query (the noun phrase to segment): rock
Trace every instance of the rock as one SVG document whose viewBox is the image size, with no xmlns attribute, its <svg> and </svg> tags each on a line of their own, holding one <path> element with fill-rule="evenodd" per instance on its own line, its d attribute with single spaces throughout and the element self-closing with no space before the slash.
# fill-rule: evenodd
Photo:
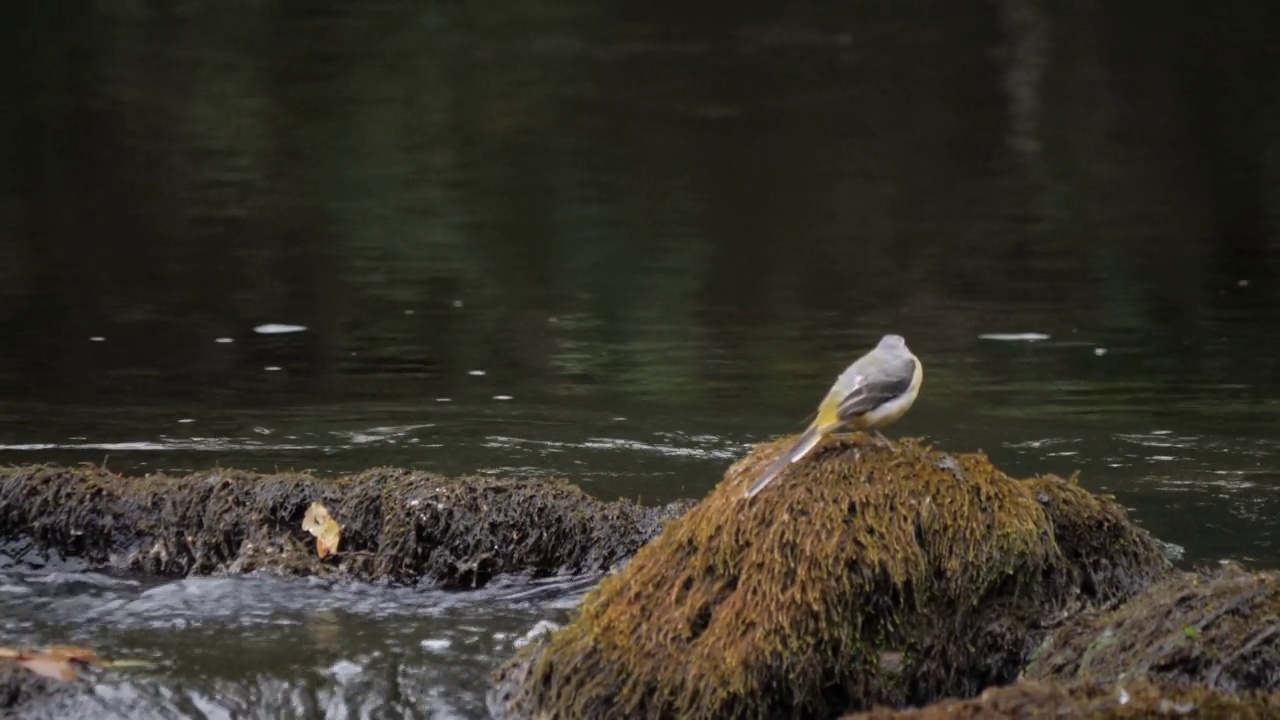
<svg viewBox="0 0 1280 720">
<path fill-rule="evenodd" d="M 266 569 L 293 574 L 343 573 L 363 580 L 426 581 L 446 587 L 478 587 L 500 574 L 600 573 L 615 567 L 661 529 L 663 523 L 686 510 L 689 502 L 651 509 L 628 501 L 602 502 L 565 481 L 514 480 L 485 477 L 447 478 L 430 473 L 384 468 L 325 481 L 305 474 L 262 475 L 223 468 L 176 478 L 166 475 L 122 476 L 97 467 L 26 466 L 0 469 L 0 539 L 9 549 L 40 550 L 160 575 L 202 574 Z M 319 500 L 343 529 L 338 554 L 324 560 L 317 557 L 314 539 L 300 527 L 307 507 Z"/>
<path fill-rule="evenodd" d="M 842 720 L 1019 720 L 1027 718 L 1052 718 L 1056 720 L 1106 720 L 1128 718 L 1186 720 L 1229 718 L 1236 720 L 1257 720 L 1280 717 L 1280 693 L 1227 693 L 1175 687 L 1163 687 L 1144 680 L 1123 683 L 1101 684 L 1078 681 L 1061 683 L 1027 680 L 1009 686 L 989 689 L 978 697 L 964 700 L 947 700 L 917 709 L 900 710 L 885 708 L 845 716 Z"/>
<path fill-rule="evenodd" d="M 1123 508 L 1058 477 L 1011 480 L 980 454 L 947 455 L 909 439 L 883 449 L 857 435 L 828 439 L 752 499 L 743 498 L 744 489 L 791 440 L 763 444 L 731 467 L 712 494 L 639 550 L 623 570 L 605 580 L 587 596 L 567 626 L 521 649 L 496 675 L 488 706 L 496 718 L 825 718 L 875 705 L 922 704 L 948 696 L 964 697 L 1015 679 L 1049 624 L 1083 607 L 1128 597 L 1167 573 L 1170 567 L 1153 538 L 1127 521 Z"/>
<path fill-rule="evenodd" d="M 1250 573 L 1233 564 L 1214 569 L 1178 574 L 1132 598 L 1114 610 L 1083 615 L 1053 632 L 1045 641 L 1026 670 L 1026 678 L 1063 681 L 1082 677 L 1113 684 L 1136 678 L 1147 678 L 1165 685 L 1229 692 L 1249 689 L 1280 693 L 1280 571 Z"/>
</svg>

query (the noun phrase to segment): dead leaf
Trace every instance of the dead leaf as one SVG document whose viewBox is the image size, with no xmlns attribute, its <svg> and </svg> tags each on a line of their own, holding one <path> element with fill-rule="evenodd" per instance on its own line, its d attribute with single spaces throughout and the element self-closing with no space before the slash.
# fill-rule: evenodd
<svg viewBox="0 0 1280 720">
<path fill-rule="evenodd" d="M 78 646 L 68 645 L 51 645 L 44 648 L 44 654 L 66 660 L 91 665 L 103 666 L 104 662 L 94 650 Z"/>
<path fill-rule="evenodd" d="M 28 649 L 0 648 L 0 659 L 15 661 L 19 665 L 41 676 L 66 682 L 74 680 L 78 669 L 83 667 L 94 666 L 102 667 L 111 664 L 101 658 L 92 649 L 69 645 L 52 645 L 42 649 Z"/>
<path fill-rule="evenodd" d="M 77 671 L 83 667 L 136 667 L 151 666 L 150 662 L 143 660 L 105 660 L 89 648 L 76 646 L 72 644 L 53 644 L 44 648 L 24 648 L 0 647 L 0 660 L 11 660 L 38 675 L 68 683 L 75 679 Z"/>
<path fill-rule="evenodd" d="M 327 509 L 320 502 L 314 502 L 307 509 L 302 524 L 302 529 L 316 537 L 316 548 L 318 556 L 322 559 L 338 551 L 342 527 L 331 517 Z"/>
<path fill-rule="evenodd" d="M 34 655 L 34 656 L 18 658 L 17 663 L 40 676 L 66 682 L 74 680 L 76 676 L 76 670 L 68 659 L 47 655 Z"/>
</svg>

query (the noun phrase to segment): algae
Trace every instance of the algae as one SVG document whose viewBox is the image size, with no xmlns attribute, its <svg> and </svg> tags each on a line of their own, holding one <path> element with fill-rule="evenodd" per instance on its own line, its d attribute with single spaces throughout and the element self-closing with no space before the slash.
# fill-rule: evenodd
<svg viewBox="0 0 1280 720">
<path fill-rule="evenodd" d="M 929 720 L 1024 719 L 1051 718 L 1055 720 L 1149 718 L 1231 718 L 1241 720 L 1257 720 L 1280 717 L 1280 693 L 1228 693 L 1176 687 L 1165 687 L 1143 680 L 1126 683 L 1104 684 L 1080 682 L 1058 683 L 1029 680 L 983 692 L 979 697 L 963 700 L 945 700 L 923 708 L 900 710 L 882 707 L 866 712 L 847 715 L 841 720 Z"/>
<path fill-rule="evenodd" d="M 789 444 L 789 439 L 763 444 L 733 466 L 710 496 L 666 529 L 584 599 L 572 622 L 542 641 L 529 644 L 497 672 L 488 705 L 495 717 L 652 718 L 825 718 L 879 703 L 898 706 L 973 694 L 985 687 L 1013 680 L 1046 628 L 1045 621 L 1094 598 L 1122 598 L 1168 570 L 1155 540 L 1123 519 L 1124 510 L 1056 477 L 1017 482 L 999 471 L 981 454 L 947 455 L 909 439 L 881 449 L 860 434 L 827 439 L 756 497 L 743 499 L 744 487 Z"/>
<path fill-rule="evenodd" d="M 359 579 L 385 579 L 410 583 L 426 580 L 448 587 L 475 587 L 502 573 L 552 574 L 560 572 L 601 572 L 613 567 L 659 531 L 663 522 L 684 512 L 688 502 L 653 508 L 623 500 L 606 504 L 567 482 L 518 480 L 486 477 L 448 478 L 429 473 L 386 468 L 325 480 L 302 474 L 264 475 L 222 468 L 174 478 L 166 475 L 122 476 L 100 467 L 27 466 L 0 469 L 0 541 L 16 547 L 24 544 L 66 556 L 162 575 L 244 572 L 260 568 L 295 574 L 345 573 Z M 316 556 L 314 541 L 300 526 L 307 506 L 322 501 L 342 527 L 342 552 L 323 560 Z"/>
<path fill-rule="evenodd" d="M 1147 677 L 1164 684 L 1212 689 L 1228 692 L 1240 690 L 1280 691 L 1280 571 L 1250 573 L 1231 563 L 1222 567 L 1178 574 L 1150 588 L 1111 611 L 1085 614 L 1058 629 L 1046 639 L 1024 674 L 1033 679 L 1062 679 L 1083 678 L 1111 682 Z"/>
</svg>

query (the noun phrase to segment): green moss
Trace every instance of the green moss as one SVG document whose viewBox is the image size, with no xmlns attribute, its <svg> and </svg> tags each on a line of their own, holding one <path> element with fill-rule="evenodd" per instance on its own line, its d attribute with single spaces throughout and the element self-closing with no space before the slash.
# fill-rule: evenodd
<svg viewBox="0 0 1280 720">
<path fill-rule="evenodd" d="M 530 644 L 501 671 L 489 705 L 495 714 L 516 716 L 680 718 L 830 717 L 850 708 L 923 702 L 950 694 L 965 695 L 1014 677 L 1032 649 L 1038 623 L 1078 600 L 1086 572 L 1072 557 L 1093 558 L 1111 544 L 1131 548 L 1117 557 L 1124 571 L 1094 575 L 1093 595 L 1121 596 L 1167 567 L 1153 540 L 1130 525 L 1101 522 L 1094 514 L 1123 517 L 1122 510 L 1056 478 L 1022 482 L 1008 478 L 979 454 L 945 455 L 908 439 L 892 449 L 875 448 L 859 436 L 828 439 L 752 500 L 741 497 L 753 477 L 788 445 L 786 441 L 765 444 L 733 466 L 710 496 L 639 551 L 622 572 L 607 579 L 585 599 L 574 621 L 541 644 Z M 1088 547 L 1062 547 L 1054 532 L 1058 526 L 1110 534 L 1089 539 Z"/>
<path fill-rule="evenodd" d="M 265 569 L 298 574 L 344 573 L 359 578 L 415 582 L 423 578 L 445 586 L 475 587 L 502 573 L 598 572 L 613 567 L 659 530 L 662 522 L 684 511 L 686 503 L 650 509 L 625 501 L 604 504 L 563 481 L 533 481 L 475 477 L 451 479 L 428 473 L 383 468 L 324 481 L 305 474 L 261 475 L 234 470 L 205 471 L 186 476 L 120 476 L 95 467 L 30 466 L 0 469 L 0 539 L 12 547 L 27 546 L 157 574 L 180 574 Z M 316 556 L 313 538 L 300 528 L 305 509 L 314 501 L 322 502 L 343 528 L 340 554 L 324 562 Z"/>
</svg>

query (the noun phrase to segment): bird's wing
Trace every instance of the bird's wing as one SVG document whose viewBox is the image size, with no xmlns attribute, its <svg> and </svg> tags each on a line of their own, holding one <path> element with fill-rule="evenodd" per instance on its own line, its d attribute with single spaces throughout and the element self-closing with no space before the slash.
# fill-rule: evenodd
<svg viewBox="0 0 1280 720">
<path fill-rule="evenodd" d="M 907 357 L 904 363 L 895 365 L 882 371 L 856 376 L 853 387 L 837 406 L 836 415 L 840 420 L 848 420 L 866 413 L 886 402 L 908 391 L 911 385 L 915 368 L 915 361 Z"/>
</svg>

